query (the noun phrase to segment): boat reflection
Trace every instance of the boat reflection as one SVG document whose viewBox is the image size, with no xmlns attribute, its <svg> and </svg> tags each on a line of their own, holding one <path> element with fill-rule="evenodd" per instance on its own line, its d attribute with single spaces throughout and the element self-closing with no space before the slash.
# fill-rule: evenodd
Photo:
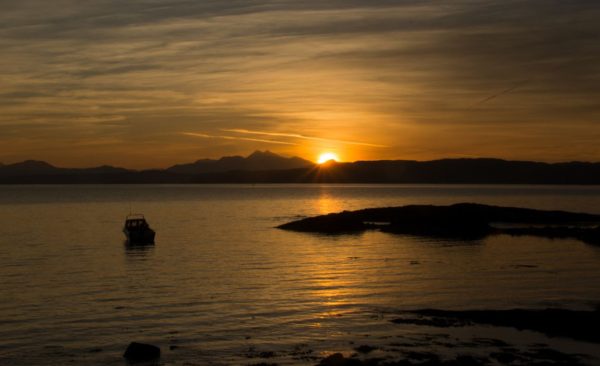
<svg viewBox="0 0 600 366">
<path fill-rule="evenodd" d="M 124 240 L 123 244 L 125 251 L 126 256 L 132 258 L 138 258 L 142 259 L 153 255 L 155 246 L 154 243 L 146 244 L 131 244 L 128 240 Z"/>
</svg>

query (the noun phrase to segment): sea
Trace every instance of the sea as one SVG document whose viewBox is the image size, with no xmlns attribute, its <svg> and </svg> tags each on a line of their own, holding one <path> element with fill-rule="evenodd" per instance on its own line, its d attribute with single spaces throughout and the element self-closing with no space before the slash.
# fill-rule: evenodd
<svg viewBox="0 0 600 366">
<path fill-rule="evenodd" d="M 393 323 L 389 321 L 405 310 L 429 308 L 444 309 L 594 309 L 600 305 L 600 248 L 570 239 L 498 236 L 465 242 L 388 234 L 374 231 L 360 234 L 322 235 L 279 230 L 276 226 L 300 218 L 348 210 L 416 204 L 449 204 L 463 202 L 595 213 L 600 214 L 600 186 L 426 185 L 262 185 L 0 185 L 0 365 L 127 365 L 122 353 L 132 340 L 161 347 L 160 365 L 250 365 L 263 363 L 287 365 L 312 365 L 335 351 L 351 356 L 359 345 L 368 345 L 381 351 L 394 344 L 438 334 L 439 330 Z M 536 332 L 483 327 L 476 329 L 444 329 L 454 337 L 486 339 L 503 336 L 518 345 L 547 344 L 563 351 L 587 354 L 592 365 L 600 355 L 593 344 L 546 337 Z M 127 246 L 122 229 L 127 214 L 142 213 L 157 234 L 154 246 Z"/>
</svg>

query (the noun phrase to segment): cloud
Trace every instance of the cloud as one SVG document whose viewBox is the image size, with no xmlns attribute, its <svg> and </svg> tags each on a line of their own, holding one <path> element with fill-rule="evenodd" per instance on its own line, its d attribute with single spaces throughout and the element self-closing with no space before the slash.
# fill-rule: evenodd
<svg viewBox="0 0 600 366">
<path fill-rule="evenodd" d="M 282 141 L 263 139 L 259 139 L 239 137 L 234 136 L 216 135 L 212 135 L 201 133 L 186 132 L 182 132 L 183 135 L 196 137 L 207 138 L 211 138 L 231 140 L 248 141 L 266 143 L 272 144 L 287 145 L 296 145 L 298 144 Z"/>
<path fill-rule="evenodd" d="M 330 139 L 291 133 L 270 132 L 264 131 L 255 131 L 243 129 L 223 129 L 223 131 L 229 132 L 233 132 L 243 134 L 262 135 L 271 136 L 288 137 L 293 138 L 310 140 L 317 141 L 338 143 L 345 144 L 362 146 L 383 148 L 389 146 L 368 143 L 364 142 Z"/>
</svg>

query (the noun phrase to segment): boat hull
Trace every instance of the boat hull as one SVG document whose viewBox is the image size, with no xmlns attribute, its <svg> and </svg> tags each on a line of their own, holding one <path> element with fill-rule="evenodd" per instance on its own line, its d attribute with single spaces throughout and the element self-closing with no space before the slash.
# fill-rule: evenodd
<svg viewBox="0 0 600 366">
<path fill-rule="evenodd" d="M 142 230 L 130 230 L 124 229 L 123 231 L 127 238 L 128 244 L 141 244 L 139 245 L 148 244 L 154 244 L 155 233 L 152 229 Z"/>
</svg>

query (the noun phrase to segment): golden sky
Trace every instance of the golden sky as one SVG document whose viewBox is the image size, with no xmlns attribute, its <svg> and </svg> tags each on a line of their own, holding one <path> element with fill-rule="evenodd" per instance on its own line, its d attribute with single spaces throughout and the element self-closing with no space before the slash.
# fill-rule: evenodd
<svg viewBox="0 0 600 366">
<path fill-rule="evenodd" d="M 450 157 L 495 157 L 509 159 L 552 161 L 600 160 L 600 1 L 501 0 L 451 1 L 266 0 L 262 1 L 222 0 L 0 0 L 0 162 L 9 163 L 30 159 L 44 160 L 59 166 L 92 166 L 107 164 L 132 168 L 164 167 L 208 157 L 246 155 L 258 149 L 315 160 L 321 151 L 335 151 L 342 160 L 401 159 L 423 160 Z"/>
</svg>

